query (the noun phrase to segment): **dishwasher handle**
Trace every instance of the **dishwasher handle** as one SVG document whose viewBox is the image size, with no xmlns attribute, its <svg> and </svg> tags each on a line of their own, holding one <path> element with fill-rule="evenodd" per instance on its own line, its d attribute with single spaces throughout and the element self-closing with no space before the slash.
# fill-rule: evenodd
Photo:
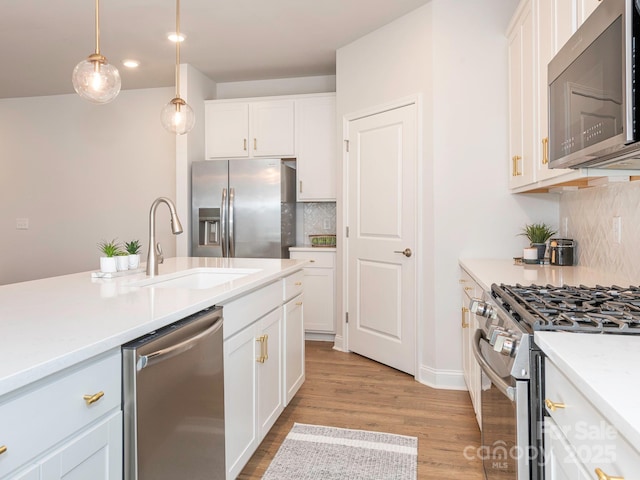
<svg viewBox="0 0 640 480">
<path fill-rule="evenodd" d="M 192 348 L 199 340 L 216 332 L 222 328 L 223 320 L 221 316 L 216 322 L 205 330 L 176 344 L 156 351 L 146 355 L 140 355 L 136 363 L 136 369 L 139 371 L 147 367 L 163 361 L 188 350 Z"/>
<path fill-rule="evenodd" d="M 482 331 L 476 329 L 472 346 L 473 353 L 482 370 L 501 393 L 505 395 L 511 402 L 515 401 L 515 397 L 516 389 L 510 385 L 494 371 L 482 355 L 479 346 L 482 339 Z"/>
</svg>

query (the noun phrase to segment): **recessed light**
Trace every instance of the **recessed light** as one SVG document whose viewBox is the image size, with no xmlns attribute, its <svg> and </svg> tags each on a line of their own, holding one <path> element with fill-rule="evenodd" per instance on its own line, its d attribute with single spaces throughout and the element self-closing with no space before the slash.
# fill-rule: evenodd
<svg viewBox="0 0 640 480">
<path fill-rule="evenodd" d="M 167 38 L 171 41 L 174 42 L 183 42 L 185 39 L 186 37 L 187 36 L 182 33 L 181 32 L 179 36 L 174 32 L 170 32 L 172 33 L 169 33 Z"/>
<path fill-rule="evenodd" d="M 140 64 L 140 62 L 136 60 L 132 59 L 126 59 L 122 62 L 125 67 L 132 68 L 137 68 Z"/>
</svg>

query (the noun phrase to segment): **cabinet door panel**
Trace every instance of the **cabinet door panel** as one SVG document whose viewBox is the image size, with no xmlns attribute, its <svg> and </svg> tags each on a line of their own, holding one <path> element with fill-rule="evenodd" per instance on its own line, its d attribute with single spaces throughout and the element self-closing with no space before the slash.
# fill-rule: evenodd
<svg viewBox="0 0 640 480">
<path fill-rule="evenodd" d="M 275 156 L 280 157 L 295 157 L 294 138 L 294 100 L 280 100 L 275 101 L 254 102 L 250 106 L 251 132 L 251 140 L 250 145 L 252 156 L 261 157 Z"/>
<path fill-rule="evenodd" d="M 291 400 L 304 381 L 305 377 L 305 360 L 303 315 L 303 295 L 299 295 L 284 306 L 284 331 L 285 341 L 284 350 L 285 354 L 284 363 L 284 377 L 285 395 L 286 405 Z"/>
<path fill-rule="evenodd" d="M 256 343 L 255 339 L 257 331 L 255 326 L 251 326 L 224 341 L 225 395 L 225 452 L 227 472 L 227 478 L 235 478 L 248 460 L 259 443 L 257 431 L 256 404 Z"/>
<path fill-rule="evenodd" d="M 205 149 L 207 158 L 240 158 L 249 156 L 249 103 L 205 103 Z"/>
<path fill-rule="evenodd" d="M 334 270 L 327 268 L 304 268 L 305 290 L 305 304 L 304 327 L 306 331 L 322 332 L 327 333 L 335 333 L 334 279 Z"/>
<path fill-rule="evenodd" d="M 296 100 L 296 138 L 298 189 L 297 193 L 298 201 L 336 201 L 336 119 L 335 96 Z"/>
<path fill-rule="evenodd" d="M 118 412 L 85 432 L 80 434 L 42 462 L 41 467 L 41 480 L 84 480 L 88 479 L 97 480 L 122 480 L 122 412 Z"/>
<path fill-rule="evenodd" d="M 258 394 L 258 417 L 260 433 L 263 437 L 273 425 L 284 408 L 282 381 L 282 371 L 283 371 L 281 350 L 282 340 L 282 307 L 262 319 L 260 323 L 260 336 L 267 336 L 262 346 L 266 355 L 264 362 L 258 364 Z M 259 350 L 261 345 L 257 345 Z"/>
</svg>

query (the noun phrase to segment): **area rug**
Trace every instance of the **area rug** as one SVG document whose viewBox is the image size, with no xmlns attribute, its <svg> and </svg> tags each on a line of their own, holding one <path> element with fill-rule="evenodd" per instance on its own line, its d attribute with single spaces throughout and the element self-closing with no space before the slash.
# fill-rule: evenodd
<svg viewBox="0 0 640 480">
<path fill-rule="evenodd" d="M 358 480 L 415 480 L 417 473 L 417 438 L 392 434 L 295 423 L 264 475 L 262 480 L 337 480 L 341 479 Z"/>
</svg>

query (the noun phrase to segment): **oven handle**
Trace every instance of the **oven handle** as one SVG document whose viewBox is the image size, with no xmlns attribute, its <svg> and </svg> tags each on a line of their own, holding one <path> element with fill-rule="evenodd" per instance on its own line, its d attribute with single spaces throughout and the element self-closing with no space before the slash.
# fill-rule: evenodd
<svg viewBox="0 0 640 480">
<path fill-rule="evenodd" d="M 479 347 L 479 343 L 482 338 L 482 334 L 481 330 L 476 330 L 474 334 L 474 340 L 472 346 L 473 353 L 482 370 L 496 387 L 502 393 L 513 402 L 515 401 L 515 391 L 516 389 L 508 384 L 499 376 L 493 370 L 481 354 Z"/>
</svg>

